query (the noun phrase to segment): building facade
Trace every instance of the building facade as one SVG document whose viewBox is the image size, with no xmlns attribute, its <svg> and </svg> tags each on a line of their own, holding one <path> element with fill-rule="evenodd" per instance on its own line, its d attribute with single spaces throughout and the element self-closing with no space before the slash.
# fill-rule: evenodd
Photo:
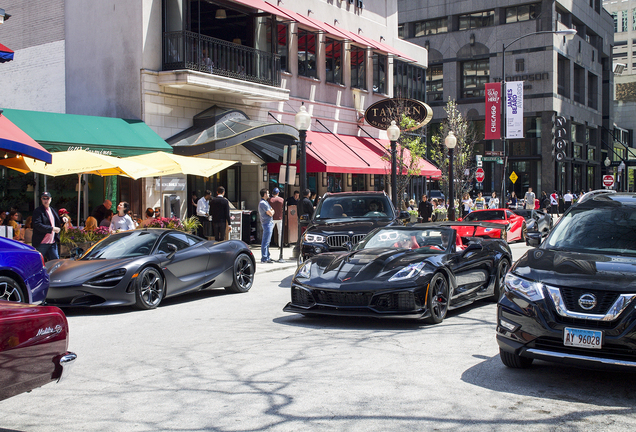
<svg viewBox="0 0 636 432">
<path fill-rule="evenodd" d="M 395 95 L 425 100 L 424 78 L 427 61 L 427 49 L 397 38 L 397 0 L 332 1 L 196 0 L 91 1 L 67 0 L 24 2 L 8 0 L 4 6 L 19 29 L 36 28 L 32 35 L 0 28 L 1 40 L 16 51 L 14 64 L 0 71 L 3 82 L 14 82 L 2 105 L 8 108 L 141 119 L 173 146 L 175 153 L 201 157 L 232 160 L 238 163 L 211 178 L 181 177 L 166 180 L 148 179 L 134 183 L 145 207 L 161 206 L 169 196 L 179 197 L 181 214 L 188 212 L 191 193 L 200 197 L 205 189 L 223 185 L 236 208 L 256 209 L 259 189 L 277 184 L 276 163 L 282 162 L 283 146 L 298 139 L 293 118 L 303 104 L 312 117 L 311 129 L 317 141 L 325 134 L 370 139 L 361 145 L 381 147 L 387 133 L 364 124 L 363 111 L 374 102 Z M 317 161 L 318 168 L 309 174 L 308 186 L 316 192 L 376 189 L 375 174 L 345 165 L 337 167 L 316 147 L 316 152 L 308 151 L 308 158 Z M 351 146 L 338 144 L 329 152 L 355 152 Z"/>
<path fill-rule="evenodd" d="M 608 134 L 612 126 L 612 66 L 613 26 L 611 17 L 601 6 L 600 0 L 584 1 L 509 1 L 504 4 L 495 1 L 461 2 L 398 0 L 400 37 L 427 48 L 429 52 L 429 61 L 427 85 L 428 104 L 434 108 L 433 124 L 446 117 L 443 108 L 449 98 L 456 100 L 461 111 L 470 120 L 477 122 L 482 132 L 485 117 L 484 88 L 487 82 L 524 81 L 524 138 L 508 140 L 509 167 L 505 174 L 497 161 L 484 162 L 485 178 L 483 188 L 485 192 L 500 191 L 503 178 L 507 192 L 513 190 L 519 195 L 532 186 L 535 191 L 578 190 L 600 187 L 607 152 Z M 567 146 L 565 160 L 556 161 L 553 136 L 555 116 L 564 116 L 567 121 Z M 483 140 L 477 144 L 477 154 L 503 151 L 501 140 Z M 572 41 L 551 33 L 543 33 L 514 40 L 521 36 L 563 29 L 576 29 L 577 33 Z M 513 171 L 519 177 L 514 184 L 509 177 Z M 504 45 L 505 49 L 505 71 L 502 71 Z"/>
</svg>

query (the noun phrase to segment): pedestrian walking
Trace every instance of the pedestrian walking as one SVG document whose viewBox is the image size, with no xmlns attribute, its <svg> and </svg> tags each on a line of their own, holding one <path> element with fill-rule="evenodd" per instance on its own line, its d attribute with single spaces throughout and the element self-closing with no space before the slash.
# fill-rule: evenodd
<svg viewBox="0 0 636 432">
<path fill-rule="evenodd" d="M 262 227 L 261 257 L 261 263 L 274 263 L 270 256 L 269 247 L 274 226 L 272 218 L 274 214 L 274 211 L 268 202 L 269 192 L 266 188 L 260 189 L 261 200 L 258 207 L 258 212 Z"/>
<path fill-rule="evenodd" d="M 217 196 L 210 200 L 210 204 L 209 213 L 212 217 L 212 221 L 213 235 L 216 241 L 222 241 L 226 239 L 227 228 L 229 227 L 231 219 L 230 216 L 230 210 L 229 201 L 224 197 L 225 189 L 223 186 L 219 186 L 216 190 Z"/>
<path fill-rule="evenodd" d="M 488 209 L 498 209 L 499 207 L 499 200 L 497 197 L 496 192 L 492 192 L 490 201 L 489 201 L 488 205 Z"/>
<path fill-rule="evenodd" d="M 551 209 L 550 213 L 553 215 L 557 215 L 558 218 L 559 214 L 558 209 L 559 199 L 558 194 L 556 190 L 550 195 L 550 205 Z"/>
<path fill-rule="evenodd" d="M 566 211 L 569 209 L 573 202 L 574 197 L 569 189 L 566 194 L 563 196 L 564 204 L 564 211 Z"/>
<path fill-rule="evenodd" d="M 110 226 L 110 231 L 113 232 L 134 230 L 136 227 L 135 223 L 129 214 L 130 207 L 128 202 L 120 202 L 117 207 L 117 213 L 112 218 Z"/>
<path fill-rule="evenodd" d="M 421 202 L 419 203 L 418 210 L 419 217 L 422 218 L 422 222 L 432 222 L 433 206 L 430 202 L 429 203 L 426 195 L 424 194 L 421 198 Z"/>
<path fill-rule="evenodd" d="M 510 198 L 508 202 L 508 208 L 513 209 L 517 209 L 518 204 L 518 200 L 515 192 L 513 190 L 510 195 Z"/>
<path fill-rule="evenodd" d="M 541 195 L 540 204 L 540 208 L 547 211 L 547 210 L 550 206 L 550 199 L 545 191 L 542 191 Z"/>
<path fill-rule="evenodd" d="M 462 201 L 462 218 L 466 217 L 467 214 L 469 214 L 473 206 L 473 201 L 470 197 L 469 193 L 465 192 L 463 196 Z"/>
<path fill-rule="evenodd" d="M 41 205 L 34 210 L 32 218 L 33 227 L 32 246 L 41 253 L 45 260 L 50 260 L 59 259 L 59 247 L 60 239 L 59 235 L 62 224 L 58 214 L 50 205 L 52 196 L 48 191 L 41 194 Z"/>
<path fill-rule="evenodd" d="M 481 210 L 486 208 L 486 204 L 481 191 L 477 193 L 479 194 L 478 195 L 474 202 L 474 208 L 477 210 Z"/>
<path fill-rule="evenodd" d="M 272 195 L 269 200 L 269 205 L 273 208 L 274 212 L 273 221 L 275 227 L 277 231 L 277 242 L 278 246 L 281 246 L 283 241 L 283 228 L 282 222 L 284 206 L 284 200 L 279 196 L 280 192 L 280 188 L 273 188 Z"/>
<path fill-rule="evenodd" d="M 531 209 L 531 210 L 535 208 L 535 199 L 536 197 L 532 189 L 532 187 L 529 187 L 524 197 L 525 203 L 525 208 L 527 209 Z"/>
<path fill-rule="evenodd" d="M 203 197 L 198 200 L 197 204 L 197 208 L 196 212 L 201 225 L 198 230 L 197 234 L 201 237 L 206 238 L 210 235 L 209 206 L 209 200 L 211 196 L 211 190 L 206 190 Z"/>
</svg>

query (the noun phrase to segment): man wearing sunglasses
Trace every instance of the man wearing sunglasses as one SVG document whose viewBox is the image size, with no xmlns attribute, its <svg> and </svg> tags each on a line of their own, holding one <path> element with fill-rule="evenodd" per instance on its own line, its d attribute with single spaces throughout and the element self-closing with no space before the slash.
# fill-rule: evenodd
<svg viewBox="0 0 636 432">
<path fill-rule="evenodd" d="M 46 261 L 55 259 L 59 259 L 58 246 L 60 241 L 59 234 L 62 225 L 57 211 L 50 206 L 51 200 L 51 195 L 48 191 L 41 194 L 41 201 L 42 205 L 35 209 L 32 216 L 33 230 L 32 244 L 44 257 Z"/>
</svg>

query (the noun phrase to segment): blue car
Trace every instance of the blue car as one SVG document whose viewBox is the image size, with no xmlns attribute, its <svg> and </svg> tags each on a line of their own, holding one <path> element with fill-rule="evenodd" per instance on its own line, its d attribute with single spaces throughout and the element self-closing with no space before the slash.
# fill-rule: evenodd
<svg viewBox="0 0 636 432">
<path fill-rule="evenodd" d="M 10 239 L 0 237 L 0 300 L 5 300 L 25 303 L 40 304 L 45 300 L 49 287 L 49 278 L 45 268 L 43 256 L 32 247 Z"/>
</svg>

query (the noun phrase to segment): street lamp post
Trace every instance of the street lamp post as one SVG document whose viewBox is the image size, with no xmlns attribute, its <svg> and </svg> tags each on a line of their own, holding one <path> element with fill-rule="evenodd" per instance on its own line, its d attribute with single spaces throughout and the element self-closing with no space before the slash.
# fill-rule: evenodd
<svg viewBox="0 0 636 432">
<path fill-rule="evenodd" d="M 301 196 L 304 196 L 304 193 L 307 188 L 306 154 L 306 132 L 309 128 L 311 124 L 311 115 L 306 111 L 306 107 L 302 105 L 299 111 L 295 116 L 295 125 L 299 132 L 299 146 L 298 150 L 299 166 L 299 171 Z M 302 234 L 302 227 L 300 218 L 301 214 L 301 207 L 300 202 L 297 206 L 297 222 L 298 226 L 297 231 L 297 242 L 294 251 L 295 256 L 300 256 L 302 252 L 300 247 Z M 286 180 L 289 184 L 289 179 Z"/>
<path fill-rule="evenodd" d="M 391 184 L 392 196 L 395 209 L 399 212 L 400 211 L 399 202 L 397 195 L 397 162 L 396 155 L 397 151 L 396 147 L 396 143 L 400 136 L 401 132 L 395 121 L 391 121 L 391 125 L 387 129 L 387 134 L 389 139 L 391 143 Z"/>
<path fill-rule="evenodd" d="M 453 164 L 454 156 L 454 149 L 457 143 L 457 140 L 455 136 L 453 131 L 449 131 L 449 133 L 444 142 L 449 151 L 449 194 L 448 221 L 455 221 L 455 211 L 454 188 L 454 168 Z"/>
<path fill-rule="evenodd" d="M 617 190 L 620 192 L 625 190 L 625 183 L 621 183 L 621 181 L 625 182 L 627 173 L 625 172 L 625 176 L 623 178 L 622 172 L 625 171 L 625 170 L 626 166 L 623 160 L 618 167 L 618 186 Z"/>
<path fill-rule="evenodd" d="M 540 31 L 526 34 L 515 39 L 507 44 L 503 44 L 502 55 L 502 87 L 501 94 L 503 95 L 504 105 L 501 110 L 502 114 L 502 139 L 504 160 L 501 189 L 501 199 L 504 200 L 506 196 L 505 192 L 505 188 L 507 172 L 507 168 L 508 154 L 506 146 L 506 133 L 507 129 L 506 118 L 506 91 L 505 68 L 505 52 L 514 43 L 524 38 L 535 35 L 544 34 L 552 34 L 563 35 L 568 41 L 573 39 L 577 32 L 575 29 L 567 29 L 565 30 Z"/>
</svg>

